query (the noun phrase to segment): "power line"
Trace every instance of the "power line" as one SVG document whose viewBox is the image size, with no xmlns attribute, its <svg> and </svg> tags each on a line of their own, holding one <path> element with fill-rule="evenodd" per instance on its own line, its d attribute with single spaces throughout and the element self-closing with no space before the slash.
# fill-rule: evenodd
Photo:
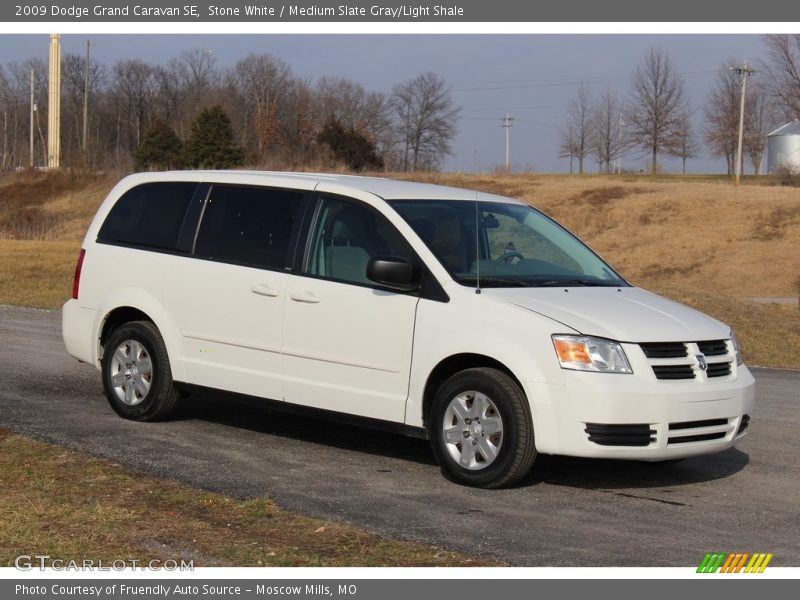
<svg viewBox="0 0 800 600">
<path fill-rule="evenodd" d="M 519 80 L 519 85 L 503 85 L 479 87 L 472 87 L 456 88 L 452 90 L 455 92 L 486 91 L 490 91 L 560 87 L 579 85 L 583 83 L 590 85 L 601 83 L 620 82 L 624 82 L 629 80 L 628 76 L 617 75 L 613 76 L 605 76 L 574 78 L 558 78 L 535 80 Z M 711 75 L 717 71 L 708 70 L 678 73 L 681 77 L 693 77 Z M 509 83 L 517 83 L 512 81 Z"/>
</svg>

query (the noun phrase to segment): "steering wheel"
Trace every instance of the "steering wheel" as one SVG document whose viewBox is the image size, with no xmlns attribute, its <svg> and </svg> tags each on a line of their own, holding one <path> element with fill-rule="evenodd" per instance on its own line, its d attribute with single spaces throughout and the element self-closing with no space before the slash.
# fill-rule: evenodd
<svg viewBox="0 0 800 600">
<path fill-rule="evenodd" d="M 500 256 L 495 260 L 500 263 L 506 263 L 511 264 L 514 259 L 523 260 L 524 256 L 520 252 L 514 251 L 506 251 Z"/>
</svg>

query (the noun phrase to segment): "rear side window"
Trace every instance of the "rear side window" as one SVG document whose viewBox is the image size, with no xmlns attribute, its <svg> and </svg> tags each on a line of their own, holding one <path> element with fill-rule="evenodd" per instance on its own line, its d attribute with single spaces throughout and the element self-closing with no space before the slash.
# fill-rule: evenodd
<svg viewBox="0 0 800 600">
<path fill-rule="evenodd" d="M 204 211 L 195 246 L 195 256 L 221 261 L 273 269 L 282 269 L 286 266 L 290 240 L 301 205 L 304 192 L 225 186 L 219 186 L 212 189 Z"/>
<path fill-rule="evenodd" d="M 98 234 L 98 241 L 117 243 L 171 250 L 176 248 L 179 235 L 186 211 L 197 184 L 189 182 L 158 182 L 140 185 L 125 192 L 118 200 L 109 213 Z"/>
</svg>

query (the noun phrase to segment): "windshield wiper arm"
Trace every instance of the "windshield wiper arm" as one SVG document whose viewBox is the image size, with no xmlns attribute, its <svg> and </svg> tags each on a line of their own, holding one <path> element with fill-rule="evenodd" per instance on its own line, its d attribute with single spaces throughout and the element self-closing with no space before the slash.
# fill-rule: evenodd
<svg viewBox="0 0 800 600">
<path fill-rule="evenodd" d="M 480 276 L 480 283 L 482 287 L 498 287 L 493 284 L 509 284 L 518 287 L 529 287 L 531 283 L 517 279 L 493 276 Z M 471 282 L 477 283 L 478 279 L 474 276 L 463 276 L 458 278 L 461 283 Z"/>
<path fill-rule="evenodd" d="M 537 287 L 553 287 L 566 286 L 609 287 L 614 287 L 618 285 L 617 283 L 607 282 L 591 279 L 579 279 L 558 279 L 538 281 L 531 283 L 532 286 Z"/>
</svg>

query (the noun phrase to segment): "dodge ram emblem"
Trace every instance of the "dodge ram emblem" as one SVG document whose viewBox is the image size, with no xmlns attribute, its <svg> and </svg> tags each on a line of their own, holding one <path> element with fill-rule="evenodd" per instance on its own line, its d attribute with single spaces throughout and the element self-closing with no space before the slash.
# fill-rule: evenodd
<svg viewBox="0 0 800 600">
<path fill-rule="evenodd" d="M 708 366 L 705 355 L 701 354 L 697 354 L 695 357 L 699 368 L 702 371 L 706 371 Z"/>
</svg>

